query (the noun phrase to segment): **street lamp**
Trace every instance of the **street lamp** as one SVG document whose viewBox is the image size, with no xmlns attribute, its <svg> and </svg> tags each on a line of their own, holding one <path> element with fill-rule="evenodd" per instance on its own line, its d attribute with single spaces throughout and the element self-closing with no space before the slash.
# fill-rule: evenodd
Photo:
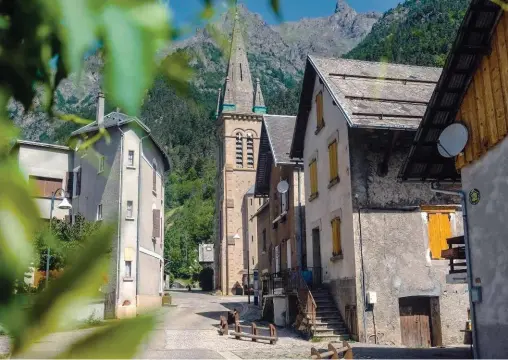
<svg viewBox="0 0 508 360">
<path fill-rule="evenodd" d="M 63 194 L 63 199 L 59 205 L 57 207 L 60 209 L 67 210 L 72 209 L 72 205 L 69 202 L 65 196 L 65 191 L 61 188 L 58 189 L 52 193 L 50 209 L 50 232 L 52 228 L 52 221 L 54 205 L 55 199 L 58 192 L 62 192 Z M 45 287 L 49 286 L 48 285 L 49 277 L 50 253 L 50 250 L 49 245 L 47 249 L 46 270 L 46 282 Z"/>
</svg>

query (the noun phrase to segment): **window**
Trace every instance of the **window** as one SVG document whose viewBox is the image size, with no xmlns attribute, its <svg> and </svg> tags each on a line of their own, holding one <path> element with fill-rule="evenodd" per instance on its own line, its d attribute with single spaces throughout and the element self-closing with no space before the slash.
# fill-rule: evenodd
<svg viewBox="0 0 508 360">
<path fill-rule="evenodd" d="M 103 218 L 102 204 L 99 204 L 97 207 L 97 220 L 102 220 Z"/>
<path fill-rule="evenodd" d="M 242 64 L 241 63 L 239 64 L 240 70 L 240 77 L 241 81 L 243 81 L 243 77 Z"/>
<path fill-rule="evenodd" d="M 252 234 L 251 238 L 251 242 L 254 242 L 254 238 Z"/>
<path fill-rule="evenodd" d="M 329 164 L 329 170 L 330 180 L 329 178 L 330 183 L 337 181 L 339 177 L 338 170 L 337 148 L 337 140 L 332 141 L 328 146 Z"/>
<path fill-rule="evenodd" d="M 236 135 L 236 167 L 241 168 L 243 168 L 243 139 L 241 134 L 239 133 L 237 134 Z"/>
<path fill-rule="evenodd" d="M 318 131 L 323 128 L 325 124 L 324 121 L 323 100 L 323 94 L 321 90 L 316 96 L 316 113 L 317 119 L 316 130 Z"/>
<path fill-rule="evenodd" d="M 254 168 L 254 149 L 253 136 L 250 134 L 248 134 L 247 137 L 247 164 L 248 168 Z"/>
<path fill-rule="evenodd" d="M 133 218 L 133 201 L 127 201 L 127 213 L 126 217 L 129 218 Z"/>
<path fill-rule="evenodd" d="M 100 156 L 99 158 L 99 162 L 98 171 L 100 173 L 104 171 L 105 161 L 105 160 L 104 156 Z"/>
<path fill-rule="evenodd" d="M 133 167 L 134 165 L 134 152 L 133 150 L 129 150 L 128 153 L 128 157 L 127 166 Z"/>
<path fill-rule="evenodd" d="M 336 218 L 331 221 L 332 229 L 333 254 L 333 256 L 342 255 L 341 236 L 341 232 L 340 225 L 341 227 L 341 222 L 340 218 Z"/>
<path fill-rule="evenodd" d="M 80 195 L 81 191 L 81 167 L 80 167 L 74 170 L 75 175 L 74 173 L 73 177 L 73 196 L 75 197 Z"/>
<path fill-rule="evenodd" d="M 253 203 L 253 199 L 251 197 L 250 202 L 251 207 Z"/>
<path fill-rule="evenodd" d="M 157 238 L 160 237 L 160 232 L 161 228 L 160 226 L 161 222 L 160 217 L 160 210 L 158 209 L 153 209 L 153 227 L 152 236 L 153 238 Z"/>
<path fill-rule="evenodd" d="M 37 188 L 37 195 L 41 197 L 46 197 L 51 198 L 55 191 L 62 187 L 62 179 L 50 178 L 34 176 L 30 176 L 29 179 L 33 186 Z M 57 194 L 60 195 L 62 194 Z"/>
<path fill-rule="evenodd" d="M 441 254 L 442 250 L 448 249 L 447 239 L 451 237 L 451 227 L 450 222 L 449 213 L 439 212 L 428 213 L 428 222 L 429 244 L 432 259 L 442 259 Z"/>
<path fill-rule="evenodd" d="M 263 229 L 262 233 L 262 237 L 263 251 L 264 253 L 266 250 L 266 229 Z"/>
<path fill-rule="evenodd" d="M 154 158 L 153 163 L 153 189 L 152 189 L 154 194 L 156 193 L 156 189 L 157 175 L 157 164 Z"/>
<path fill-rule="evenodd" d="M 313 198 L 317 197 L 318 193 L 318 183 L 317 164 L 317 160 L 315 159 L 310 162 L 309 166 L 310 170 L 310 182 L 311 194 L 311 198 Z"/>
<path fill-rule="evenodd" d="M 252 257 L 252 265 L 255 265 L 255 259 L 256 258 Z"/>
<path fill-rule="evenodd" d="M 132 261 L 125 261 L 125 277 L 127 278 L 131 278 L 132 276 Z"/>
</svg>

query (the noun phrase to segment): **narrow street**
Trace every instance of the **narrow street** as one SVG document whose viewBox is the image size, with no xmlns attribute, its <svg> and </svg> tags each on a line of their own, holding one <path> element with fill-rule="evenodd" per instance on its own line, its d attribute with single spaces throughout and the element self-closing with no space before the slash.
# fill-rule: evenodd
<svg viewBox="0 0 508 360">
<path fill-rule="evenodd" d="M 312 346 L 322 350 L 328 346 L 327 342 L 317 343 L 303 340 L 290 330 L 277 328 L 279 340 L 274 346 L 262 341 L 237 340 L 232 337 L 219 335 L 218 330 L 219 317 L 230 310 L 237 309 L 240 313 L 241 321 L 248 324 L 259 319 L 259 311 L 247 305 L 247 298 L 238 296 L 222 297 L 199 292 L 171 291 L 173 306 L 161 308 L 158 324 L 147 342 L 140 350 L 137 358 L 152 359 L 309 359 Z M 385 359 L 398 358 L 410 359 L 433 358 L 451 358 L 462 359 L 472 357 L 468 346 L 424 349 L 411 349 L 400 347 L 384 346 L 351 342 L 354 359 Z M 94 330 L 88 329 L 56 333 L 35 344 L 27 358 L 53 358 L 71 343 Z M 8 338 L 0 335 L 0 355 L 8 352 Z"/>
<path fill-rule="evenodd" d="M 296 358 L 308 358 L 312 344 L 295 336 L 292 332 L 282 329 L 278 329 L 279 340 L 275 346 L 265 342 L 255 342 L 244 340 L 237 340 L 228 336 L 219 336 L 218 331 L 219 317 L 228 311 L 236 308 L 241 313 L 241 321 L 249 323 L 257 320 L 259 313 L 251 310 L 248 306 L 246 297 L 219 297 L 197 292 L 173 291 L 172 296 L 173 307 L 164 308 L 164 317 L 152 336 L 150 342 L 141 354 L 142 358 L 197 359 L 205 358 L 209 359 Z"/>
</svg>

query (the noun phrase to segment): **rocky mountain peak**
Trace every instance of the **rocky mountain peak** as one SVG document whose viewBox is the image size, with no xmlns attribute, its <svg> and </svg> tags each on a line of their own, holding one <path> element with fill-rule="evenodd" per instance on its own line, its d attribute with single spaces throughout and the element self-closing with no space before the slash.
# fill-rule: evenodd
<svg viewBox="0 0 508 360">
<path fill-rule="evenodd" d="M 350 7 L 348 3 L 344 0 L 337 0 L 335 11 L 336 15 L 338 13 L 349 13 L 354 12 L 356 13 L 354 9 Z"/>
</svg>

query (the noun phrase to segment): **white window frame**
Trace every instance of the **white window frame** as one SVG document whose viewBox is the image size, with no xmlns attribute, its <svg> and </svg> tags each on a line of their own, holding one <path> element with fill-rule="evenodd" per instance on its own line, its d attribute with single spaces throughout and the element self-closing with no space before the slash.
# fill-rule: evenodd
<svg viewBox="0 0 508 360">
<path fill-rule="evenodd" d="M 132 278 L 132 261 L 130 260 L 126 260 L 124 263 L 124 277 L 129 279 Z M 129 268 L 129 273 L 127 272 L 127 268 Z M 127 266 L 128 264 L 129 266 L 129 267 Z"/>
<path fill-rule="evenodd" d="M 128 219 L 132 219 L 134 218 L 133 213 L 134 215 L 133 202 L 132 200 L 128 200 L 126 206 L 126 218 Z M 130 212 L 131 212 L 129 216 L 129 203 L 130 205 Z"/>
<path fill-rule="evenodd" d="M 135 168 L 135 151 L 133 150 L 128 150 L 127 155 L 128 156 L 127 161 L 127 167 L 130 168 Z M 130 153 L 132 153 L 132 163 L 130 160 Z"/>
<path fill-rule="evenodd" d="M 72 197 L 75 198 L 79 196 L 76 194 L 77 186 L 77 175 L 81 168 L 81 166 L 79 166 L 73 169 L 73 190 Z"/>
<path fill-rule="evenodd" d="M 103 220 L 103 208 L 102 204 L 98 204 L 97 207 L 97 212 L 96 216 L 98 222 L 99 221 Z"/>
</svg>

